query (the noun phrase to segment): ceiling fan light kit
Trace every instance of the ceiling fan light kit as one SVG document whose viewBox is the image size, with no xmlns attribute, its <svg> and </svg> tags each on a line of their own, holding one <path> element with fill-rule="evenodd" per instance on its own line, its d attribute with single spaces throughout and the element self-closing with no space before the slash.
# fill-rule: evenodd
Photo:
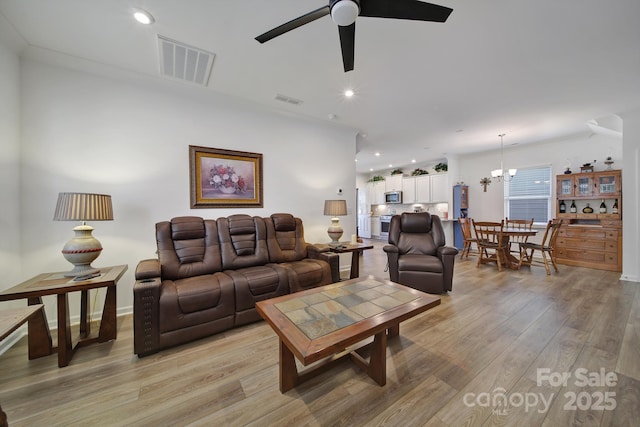
<svg viewBox="0 0 640 427">
<path fill-rule="evenodd" d="M 335 24 L 337 23 L 343 60 L 344 72 L 354 70 L 355 21 L 358 16 L 437 22 L 445 22 L 453 9 L 417 0 L 330 0 L 328 4 L 274 28 L 254 38 L 260 43 L 264 43 L 274 38 L 330 14 Z"/>
<path fill-rule="evenodd" d="M 349 0 L 334 0 L 331 9 L 331 15 L 332 19 L 336 25 L 341 26 L 348 26 L 354 23 L 360 11 L 359 5 L 357 1 Z"/>
</svg>

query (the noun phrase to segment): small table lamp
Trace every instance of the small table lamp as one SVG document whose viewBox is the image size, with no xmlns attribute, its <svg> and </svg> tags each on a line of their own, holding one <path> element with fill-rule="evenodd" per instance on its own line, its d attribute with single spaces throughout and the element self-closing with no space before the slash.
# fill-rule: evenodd
<svg viewBox="0 0 640 427">
<path fill-rule="evenodd" d="M 330 245 L 339 245 L 339 240 L 343 234 L 343 230 L 339 222 L 338 216 L 343 216 L 347 215 L 347 206 L 345 200 L 325 200 L 324 209 L 324 215 L 332 216 L 332 222 L 327 231 L 329 236 L 332 240 Z"/>
<path fill-rule="evenodd" d="M 106 195 L 86 193 L 59 193 L 57 204 L 53 220 L 60 221 L 82 221 L 82 224 L 74 227 L 75 236 L 65 244 L 62 250 L 64 258 L 74 265 L 74 269 L 64 274 L 65 277 L 73 277 L 97 274 L 100 270 L 92 267 L 91 263 L 99 256 L 102 249 L 101 243 L 92 236 L 93 227 L 86 225 L 85 221 L 100 221 L 113 220 L 112 204 L 110 195 Z"/>
</svg>

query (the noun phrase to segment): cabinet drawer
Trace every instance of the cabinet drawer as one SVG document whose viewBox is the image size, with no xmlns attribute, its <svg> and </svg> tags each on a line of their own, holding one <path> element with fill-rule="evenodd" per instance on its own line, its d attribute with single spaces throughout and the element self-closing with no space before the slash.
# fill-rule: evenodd
<svg viewBox="0 0 640 427">
<path fill-rule="evenodd" d="M 568 248 L 557 248 L 557 257 L 570 260 L 574 260 L 584 262 L 605 263 L 608 256 L 613 255 L 616 259 L 617 263 L 617 254 L 605 254 L 605 252 L 599 251 L 593 251 L 576 249 Z"/>
<path fill-rule="evenodd" d="M 600 223 L 603 227 L 614 228 L 621 228 L 621 221 L 619 220 L 601 220 Z"/>
<path fill-rule="evenodd" d="M 620 229 L 604 228 L 588 228 L 566 227 L 562 227 L 559 233 L 559 236 L 571 237 L 587 239 L 606 239 L 617 240 L 620 233 Z"/>
<path fill-rule="evenodd" d="M 587 249 L 599 251 L 604 251 L 606 247 L 607 242 L 603 239 L 594 239 L 572 238 L 559 237 L 557 241 L 557 246 L 570 249 Z"/>
<path fill-rule="evenodd" d="M 558 235 L 568 237 L 586 239 L 603 239 L 607 238 L 607 230 L 600 228 L 594 228 L 562 227 Z"/>
</svg>

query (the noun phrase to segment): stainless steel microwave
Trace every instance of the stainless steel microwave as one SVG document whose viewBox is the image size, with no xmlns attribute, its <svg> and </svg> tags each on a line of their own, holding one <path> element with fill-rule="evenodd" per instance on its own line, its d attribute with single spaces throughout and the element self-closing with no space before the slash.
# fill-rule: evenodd
<svg viewBox="0 0 640 427">
<path fill-rule="evenodd" d="M 402 192 L 400 191 L 394 191 L 392 192 L 386 192 L 385 195 L 385 203 L 388 204 L 401 204 L 402 202 Z"/>
</svg>

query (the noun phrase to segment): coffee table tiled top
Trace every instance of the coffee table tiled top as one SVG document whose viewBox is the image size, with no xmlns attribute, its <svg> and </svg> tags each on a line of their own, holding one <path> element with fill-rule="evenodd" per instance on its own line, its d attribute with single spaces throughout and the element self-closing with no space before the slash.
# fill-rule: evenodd
<svg viewBox="0 0 640 427">
<path fill-rule="evenodd" d="M 388 330 L 397 336 L 399 323 L 440 304 L 440 298 L 390 281 L 367 277 L 340 282 L 258 302 L 256 306 L 258 313 L 270 324 L 281 340 L 305 366 L 341 351 L 367 338 Z"/>
<path fill-rule="evenodd" d="M 385 283 L 370 278 L 343 286 L 330 288 L 318 293 L 313 293 L 286 301 L 273 304 L 311 340 L 335 331 L 419 298 L 419 296 Z"/>
</svg>

